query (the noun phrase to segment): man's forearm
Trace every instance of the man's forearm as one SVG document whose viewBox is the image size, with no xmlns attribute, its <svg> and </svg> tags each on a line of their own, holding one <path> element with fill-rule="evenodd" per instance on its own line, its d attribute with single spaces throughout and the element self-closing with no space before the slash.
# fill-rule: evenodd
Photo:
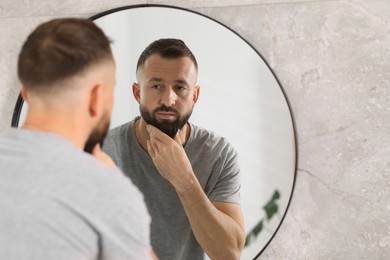
<svg viewBox="0 0 390 260">
<path fill-rule="evenodd" d="M 210 258 L 214 260 L 221 259 L 239 259 L 244 245 L 244 241 L 245 237 L 242 225 L 225 213 L 216 208 L 213 204 L 207 197 L 196 178 L 190 184 L 189 186 L 182 190 L 176 190 L 182 203 L 186 213 L 195 236 L 200 245 Z"/>
</svg>

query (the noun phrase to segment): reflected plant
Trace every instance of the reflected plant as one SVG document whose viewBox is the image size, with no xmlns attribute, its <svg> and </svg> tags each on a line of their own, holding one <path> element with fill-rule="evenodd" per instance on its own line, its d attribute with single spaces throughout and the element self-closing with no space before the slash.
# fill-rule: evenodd
<svg viewBox="0 0 390 260">
<path fill-rule="evenodd" d="M 246 247 L 252 242 L 255 240 L 255 239 L 263 229 L 265 224 L 265 222 L 269 222 L 274 215 L 278 212 L 279 208 L 277 204 L 277 201 L 280 197 L 280 192 L 277 190 L 275 190 L 270 200 L 261 208 L 265 211 L 266 215 L 264 218 L 262 218 L 248 234 L 246 237 L 245 246 Z"/>
</svg>

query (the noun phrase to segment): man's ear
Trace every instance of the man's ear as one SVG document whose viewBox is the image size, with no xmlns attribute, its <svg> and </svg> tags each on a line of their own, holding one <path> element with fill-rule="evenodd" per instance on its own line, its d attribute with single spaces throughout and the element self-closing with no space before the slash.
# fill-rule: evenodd
<svg viewBox="0 0 390 260">
<path fill-rule="evenodd" d="M 132 87 L 133 94 L 137 102 L 140 103 L 140 87 L 138 83 L 134 83 L 133 82 Z"/>
<path fill-rule="evenodd" d="M 88 104 L 90 116 L 93 117 L 99 117 L 103 110 L 103 87 L 101 84 L 97 84 L 95 85 L 89 89 L 89 104 Z"/>
<path fill-rule="evenodd" d="M 200 93 L 200 86 L 198 85 L 196 85 L 193 95 L 193 101 L 195 105 L 199 97 Z"/>
</svg>

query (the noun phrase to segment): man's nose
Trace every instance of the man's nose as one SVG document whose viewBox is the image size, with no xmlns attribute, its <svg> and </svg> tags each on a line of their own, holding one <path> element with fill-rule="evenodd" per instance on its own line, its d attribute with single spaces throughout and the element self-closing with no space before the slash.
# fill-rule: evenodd
<svg viewBox="0 0 390 260">
<path fill-rule="evenodd" d="M 177 97 L 176 93 L 175 92 L 172 88 L 166 88 L 164 92 L 162 94 L 161 100 L 161 104 L 162 104 L 168 107 L 173 106 L 175 104 Z"/>
</svg>

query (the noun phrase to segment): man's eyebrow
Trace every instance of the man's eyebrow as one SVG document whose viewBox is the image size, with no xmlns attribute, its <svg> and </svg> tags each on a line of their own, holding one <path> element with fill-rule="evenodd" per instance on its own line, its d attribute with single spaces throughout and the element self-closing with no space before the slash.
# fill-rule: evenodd
<svg viewBox="0 0 390 260">
<path fill-rule="evenodd" d="M 153 81 L 158 82 L 163 82 L 164 80 L 162 78 L 154 77 L 148 80 L 151 82 Z"/>
<path fill-rule="evenodd" d="M 163 79 L 159 77 L 153 77 L 148 80 L 150 82 L 164 82 L 164 79 Z M 182 79 L 178 79 L 174 81 L 177 84 L 187 85 L 187 86 L 189 85 L 187 81 Z"/>
<path fill-rule="evenodd" d="M 175 79 L 175 83 L 186 85 L 189 85 L 187 81 L 180 79 L 176 80 Z"/>
</svg>

